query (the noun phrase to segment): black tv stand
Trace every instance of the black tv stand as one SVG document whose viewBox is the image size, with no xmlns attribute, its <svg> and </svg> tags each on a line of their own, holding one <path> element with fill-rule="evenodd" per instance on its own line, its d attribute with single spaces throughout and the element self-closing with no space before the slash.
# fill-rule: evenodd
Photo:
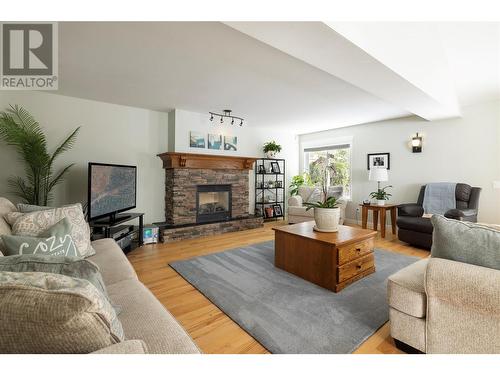
<svg viewBox="0 0 500 375">
<path fill-rule="evenodd" d="M 95 220 L 89 222 L 90 227 L 94 229 L 95 228 L 99 230 L 104 234 L 104 238 L 112 238 L 112 229 L 124 223 L 134 219 L 139 219 L 139 227 L 134 231 L 138 231 L 138 246 L 143 246 L 143 219 L 144 213 L 126 213 L 124 214 L 118 214 L 112 215 L 107 218 Z"/>
</svg>

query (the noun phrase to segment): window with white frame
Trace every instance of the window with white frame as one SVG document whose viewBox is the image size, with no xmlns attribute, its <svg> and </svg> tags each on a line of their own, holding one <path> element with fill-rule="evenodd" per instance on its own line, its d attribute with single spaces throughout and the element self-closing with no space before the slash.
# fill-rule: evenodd
<svg viewBox="0 0 500 375">
<path fill-rule="evenodd" d="M 351 182 L 351 143 L 335 145 L 318 147 L 306 147 L 303 151 L 304 169 L 310 176 L 313 183 L 317 183 L 321 177 L 321 165 L 327 164 L 334 167 L 332 172 L 329 173 L 328 180 L 328 186 L 343 186 L 343 198 L 350 199 L 352 191 Z"/>
</svg>

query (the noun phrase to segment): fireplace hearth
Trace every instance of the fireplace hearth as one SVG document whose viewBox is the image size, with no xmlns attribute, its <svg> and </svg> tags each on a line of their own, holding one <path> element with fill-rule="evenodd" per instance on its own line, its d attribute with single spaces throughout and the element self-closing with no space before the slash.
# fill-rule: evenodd
<svg viewBox="0 0 500 375">
<path fill-rule="evenodd" d="M 262 227 L 263 223 L 262 216 L 249 214 L 249 172 L 252 168 L 256 158 L 170 152 L 157 155 L 162 159 L 165 172 L 165 221 L 159 223 L 162 242 L 169 242 Z"/>
<path fill-rule="evenodd" d="M 217 184 L 213 185 L 197 185 L 196 204 L 196 223 L 208 223 L 231 220 L 231 212 L 232 202 L 231 185 L 225 184 Z"/>
</svg>

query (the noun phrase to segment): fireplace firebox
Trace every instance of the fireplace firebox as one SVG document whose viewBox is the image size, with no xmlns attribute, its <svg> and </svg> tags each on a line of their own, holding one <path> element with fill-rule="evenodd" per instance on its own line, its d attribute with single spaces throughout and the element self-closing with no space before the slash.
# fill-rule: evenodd
<svg viewBox="0 0 500 375">
<path fill-rule="evenodd" d="M 232 196 L 231 195 L 231 185 L 219 184 L 214 185 L 197 185 L 196 204 L 196 223 L 207 223 L 225 221 L 231 219 Z"/>
</svg>

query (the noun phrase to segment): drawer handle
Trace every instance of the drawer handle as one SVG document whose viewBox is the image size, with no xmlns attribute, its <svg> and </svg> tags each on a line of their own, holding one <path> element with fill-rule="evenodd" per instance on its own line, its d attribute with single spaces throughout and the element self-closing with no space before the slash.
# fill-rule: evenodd
<svg viewBox="0 0 500 375">
<path fill-rule="evenodd" d="M 360 265 L 359 263 L 356 267 L 357 269 L 361 269 L 362 267 L 361 263 Z"/>
<path fill-rule="evenodd" d="M 356 248 L 356 251 L 359 252 L 361 251 L 361 248 Z"/>
</svg>

